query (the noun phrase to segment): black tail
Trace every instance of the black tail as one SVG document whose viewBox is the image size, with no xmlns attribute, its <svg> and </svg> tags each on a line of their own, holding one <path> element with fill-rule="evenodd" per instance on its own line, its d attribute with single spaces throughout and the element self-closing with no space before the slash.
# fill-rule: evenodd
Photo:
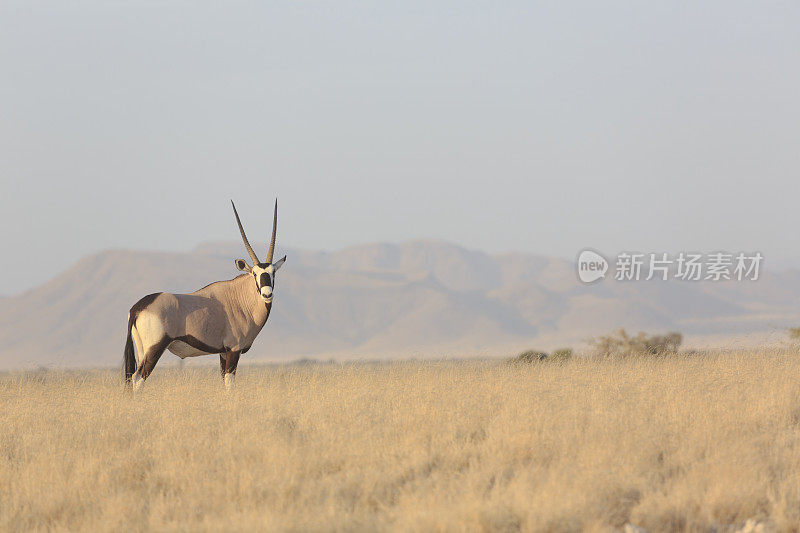
<svg viewBox="0 0 800 533">
<path fill-rule="evenodd" d="M 136 370 L 136 361 L 134 351 L 134 346 L 132 337 L 133 317 L 130 317 L 128 324 L 128 333 L 124 351 L 123 365 L 124 373 L 124 379 L 126 383 L 130 382 Z"/>
</svg>

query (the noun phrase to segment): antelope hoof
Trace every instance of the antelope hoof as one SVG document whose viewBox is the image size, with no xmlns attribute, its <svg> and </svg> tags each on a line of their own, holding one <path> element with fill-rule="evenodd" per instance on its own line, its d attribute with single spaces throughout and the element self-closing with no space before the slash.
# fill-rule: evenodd
<svg viewBox="0 0 800 533">
<path fill-rule="evenodd" d="M 133 375 L 132 380 L 132 385 L 133 391 L 134 393 L 140 390 L 143 385 L 145 380 L 144 380 L 138 372 L 137 372 Z"/>
<path fill-rule="evenodd" d="M 230 373 L 226 373 L 224 376 L 224 382 L 226 390 L 230 391 L 234 388 L 235 376 L 235 374 Z"/>
</svg>

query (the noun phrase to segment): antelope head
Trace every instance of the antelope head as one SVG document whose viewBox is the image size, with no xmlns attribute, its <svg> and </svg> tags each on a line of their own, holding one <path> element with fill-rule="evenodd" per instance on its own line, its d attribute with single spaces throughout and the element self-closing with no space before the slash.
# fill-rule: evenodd
<svg viewBox="0 0 800 533">
<path fill-rule="evenodd" d="M 272 304 L 273 292 L 275 281 L 275 274 L 281 267 L 286 260 L 286 256 L 273 263 L 273 256 L 276 237 L 277 215 L 277 199 L 275 202 L 272 234 L 265 262 L 261 262 L 256 255 L 249 243 L 233 201 L 232 204 L 237 224 L 245 247 L 254 265 L 250 266 L 244 259 L 237 259 L 235 263 L 238 270 L 253 275 L 257 289 L 261 297 L 265 304 Z"/>
</svg>

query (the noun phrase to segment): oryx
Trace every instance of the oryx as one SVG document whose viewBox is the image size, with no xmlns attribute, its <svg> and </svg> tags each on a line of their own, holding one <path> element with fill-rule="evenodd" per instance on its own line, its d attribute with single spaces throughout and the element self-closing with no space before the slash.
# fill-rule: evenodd
<svg viewBox="0 0 800 533">
<path fill-rule="evenodd" d="M 235 259 L 236 268 L 246 273 L 229 280 L 215 282 L 189 294 L 154 293 L 144 297 L 131 308 L 128 317 L 128 334 L 124 352 L 124 374 L 126 382 L 132 382 L 134 390 L 138 389 L 150 374 L 166 348 L 182 358 L 219 353 L 220 367 L 227 389 L 232 386 L 240 354 L 247 352 L 268 319 L 272 305 L 275 275 L 286 260 L 286 256 L 273 263 L 277 218 L 277 199 L 274 210 L 272 235 L 265 262 L 260 262 L 249 243 L 232 200 L 235 218 L 245 247 L 253 263 L 252 267 L 243 259 Z M 134 354 L 134 343 L 138 360 L 138 366 Z"/>
</svg>

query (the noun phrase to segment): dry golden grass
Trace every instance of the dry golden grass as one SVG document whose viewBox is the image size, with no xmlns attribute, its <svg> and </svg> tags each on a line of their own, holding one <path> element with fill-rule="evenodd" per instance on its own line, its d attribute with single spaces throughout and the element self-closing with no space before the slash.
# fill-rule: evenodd
<svg viewBox="0 0 800 533">
<path fill-rule="evenodd" d="M 425 362 L 240 368 L 236 391 L 226 394 L 212 368 L 182 371 L 159 368 L 135 399 L 123 392 L 117 373 L 106 371 L 0 375 L 0 530 L 263 530 L 544 531 L 611 530 L 629 522 L 653 531 L 704 529 L 742 524 L 752 517 L 778 530 L 797 530 L 800 523 L 800 357 L 788 350 L 618 361 L 573 360 L 563 364 L 509 365 L 497 362 Z"/>
</svg>

